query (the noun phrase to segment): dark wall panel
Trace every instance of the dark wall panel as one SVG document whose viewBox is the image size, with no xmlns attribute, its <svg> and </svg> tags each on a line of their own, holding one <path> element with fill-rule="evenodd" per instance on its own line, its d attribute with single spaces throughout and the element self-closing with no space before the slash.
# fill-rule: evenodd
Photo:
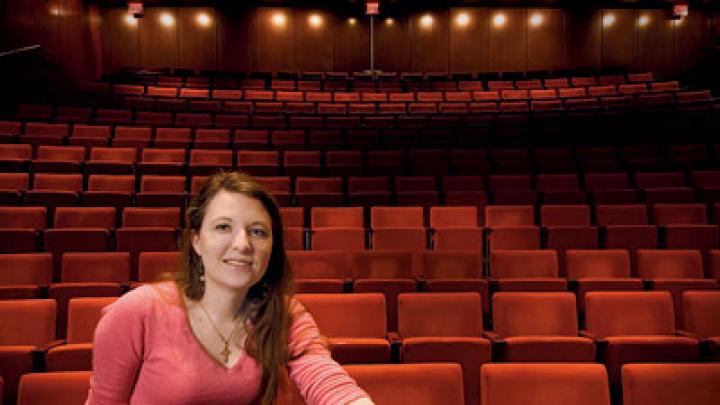
<svg viewBox="0 0 720 405">
<path fill-rule="evenodd" d="M 574 10 L 571 12 L 567 12 L 566 15 L 568 54 L 568 67 L 572 68 L 583 67 L 600 67 L 601 35 L 601 12 L 598 10 Z"/>
<path fill-rule="evenodd" d="M 179 49 L 178 16 L 177 9 L 167 8 L 146 8 L 140 31 L 140 54 L 141 66 L 151 68 L 149 69 L 174 67 L 179 66 Z M 162 15 L 170 15 L 175 23 L 167 26 L 161 23 Z"/>
<path fill-rule="evenodd" d="M 564 15 L 563 11 L 558 9 L 528 9 L 526 22 L 527 30 L 527 52 L 528 70 L 549 70 L 560 69 L 566 65 L 566 45 Z M 540 17 L 541 21 L 540 25 L 534 25 L 530 23 L 536 15 Z"/>
<path fill-rule="evenodd" d="M 361 71 L 370 67 L 370 60 L 369 17 L 356 18 L 354 23 L 349 22 L 349 18 L 339 19 L 335 28 L 333 47 L 333 70 L 344 71 Z"/>
<path fill-rule="evenodd" d="M 217 34 L 218 44 L 218 66 L 221 70 L 244 71 L 257 70 L 254 63 L 257 56 L 256 38 L 257 28 L 257 13 L 254 11 L 224 11 L 216 14 L 218 22 L 218 30 Z"/>
<path fill-rule="evenodd" d="M 467 9 L 452 9 L 450 17 L 452 21 L 450 32 L 450 69 L 454 72 L 468 72 L 489 71 L 489 46 L 488 42 L 489 38 L 488 10 L 484 8 L 469 8 Z M 466 13 L 468 17 L 467 25 L 463 26 L 459 26 L 455 21 L 460 13 Z"/>
<path fill-rule="evenodd" d="M 103 49 L 103 70 L 107 72 L 115 71 L 121 67 L 126 66 L 134 66 L 139 67 L 141 64 L 139 55 L 140 45 L 140 32 L 144 26 L 145 19 L 135 20 L 133 24 L 128 24 L 126 17 L 127 13 L 126 10 L 117 8 L 102 9 L 101 16 L 102 21 L 101 30 Z"/>
<path fill-rule="evenodd" d="M 700 59 L 698 53 L 704 44 L 708 43 L 711 37 L 710 31 L 711 27 L 710 20 L 702 13 L 691 10 L 688 16 L 682 20 L 675 21 L 674 27 L 675 35 L 675 53 L 680 70 L 698 63 Z"/>
<path fill-rule="evenodd" d="M 297 30 L 295 25 L 296 21 L 293 10 L 282 8 L 259 8 L 257 11 L 257 35 L 256 39 L 257 57 L 255 65 L 255 69 L 261 71 L 293 71 L 297 70 L 296 59 L 296 42 Z M 285 15 L 285 25 L 278 25 L 273 23 L 273 15 Z"/>
<path fill-rule="evenodd" d="M 526 13 L 525 9 L 491 9 L 489 15 L 489 22 L 490 26 L 489 33 L 490 71 L 518 71 L 525 70 L 527 65 L 526 42 L 525 30 L 526 26 Z M 505 16 L 505 24 L 501 26 L 494 25 L 494 20 L 499 13 Z"/>
<path fill-rule="evenodd" d="M 411 70 L 411 53 L 409 49 L 408 23 L 407 19 L 401 18 L 394 18 L 390 20 L 382 19 L 376 24 L 375 35 L 375 53 L 376 69 L 387 71 L 393 71 L 398 72 Z M 392 24 L 387 22 L 392 20 Z"/>
<path fill-rule="evenodd" d="M 655 73 L 660 77 L 671 73 L 675 68 L 673 30 L 673 23 L 667 19 L 667 12 L 663 10 L 642 10 L 639 14 L 638 18 L 644 16 L 646 20 L 646 25 L 642 26 L 638 26 L 638 60 L 635 70 L 640 71 L 650 71 Z"/>
<path fill-rule="evenodd" d="M 296 70 L 303 71 L 329 71 L 333 70 L 333 28 L 336 24 L 333 16 L 329 13 L 317 10 L 299 10 L 295 12 L 296 20 L 296 59 Z M 319 17 L 319 25 L 314 26 L 309 22 L 312 17 Z"/>
<path fill-rule="evenodd" d="M 192 8 L 177 8 L 179 40 L 179 66 L 185 68 L 190 68 L 198 70 L 206 69 L 218 69 L 217 60 L 217 19 L 212 8 L 208 8 L 192 7 Z M 207 25 L 201 25 L 200 16 L 206 16 L 210 19 Z"/>
<path fill-rule="evenodd" d="M 412 52 L 412 70 L 423 72 L 433 71 L 438 72 L 447 72 L 449 69 L 449 12 L 442 9 L 427 13 L 420 13 L 411 15 L 409 20 L 410 32 L 410 41 Z M 430 22 L 428 25 L 422 23 L 426 20 Z"/>
<path fill-rule="evenodd" d="M 611 25 L 602 24 L 601 50 L 602 66 L 632 66 L 636 64 L 637 52 L 637 11 L 629 9 L 606 9 L 603 13 L 603 19 L 608 20 L 613 17 L 614 21 Z"/>
</svg>

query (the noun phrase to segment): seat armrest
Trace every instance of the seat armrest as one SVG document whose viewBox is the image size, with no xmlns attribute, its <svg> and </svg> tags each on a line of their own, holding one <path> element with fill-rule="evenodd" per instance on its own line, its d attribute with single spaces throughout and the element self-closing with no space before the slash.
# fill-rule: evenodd
<svg viewBox="0 0 720 405">
<path fill-rule="evenodd" d="M 60 345 L 67 343 L 67 340 L 54 340 L 43 345 L 35 347 L 31 352 L 33 368 L 33 372 L 42 372 L 46 371 L 45 360 L 47 352 L 51 349 Z"/>
<path fill-rule="evenodd" d="M 675 335 L 678 336 L 687 337 L 696 339 L 701 340 L 701 338 L 694 334 L 688 331 L 678 329 L 677 331 L 676 329 Z"/>
<path fill-rule="evenodd" d="M 400 363 L 400 349 L 402 345 L 402 338 L 399 333 L 392 331 L 387 333 L 387 338 L 390 343 L 390 347 L 391 361 L 393 363 Z"/>
</svg>

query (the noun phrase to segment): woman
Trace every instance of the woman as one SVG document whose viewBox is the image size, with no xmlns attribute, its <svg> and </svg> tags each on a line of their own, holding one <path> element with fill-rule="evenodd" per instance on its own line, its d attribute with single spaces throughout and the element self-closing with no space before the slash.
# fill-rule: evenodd
<svg viewBox="0 0 720 405">
<path fill-rule="evenodd" d="M 286 261 L 279 210 L 265 190 L 248 176 L 236 173 L 220 173 L 211 177 L 187 209 L 185 227 L 181 241 L 183 267 L 177 281 L 143 286 L 132 291 L 107 308 L 96 330 L 93 360 L 93 373 L 87 405 L 126 404 L 273 404 L 280 389 L 292 379 L 308 404 L 373 404 L 370 399 L 329 355 L 326 345 L 311 316 L 291 296 L 292 278 Z"/>
</svg>

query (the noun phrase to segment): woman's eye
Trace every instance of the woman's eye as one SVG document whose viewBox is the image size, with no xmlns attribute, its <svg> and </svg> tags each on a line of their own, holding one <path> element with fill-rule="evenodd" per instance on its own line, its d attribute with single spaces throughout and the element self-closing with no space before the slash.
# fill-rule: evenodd
<svg viewBox="0 0 720 405">
<path fill-rule="evenodd" d="M 215 225 L 215 229 L 219 231 L 226 231 L 231 229 L 230 225 L 221 223 L 222 224 L 219 224 Z"/>
<path fill-rule="evenodd" d="M 268 237 L 268 233 L 265 229 L 261 228 L 254 228 L 250 230 L 250 232 L 253 237 L 262 238 L 266 238 Z"/>
</svg>

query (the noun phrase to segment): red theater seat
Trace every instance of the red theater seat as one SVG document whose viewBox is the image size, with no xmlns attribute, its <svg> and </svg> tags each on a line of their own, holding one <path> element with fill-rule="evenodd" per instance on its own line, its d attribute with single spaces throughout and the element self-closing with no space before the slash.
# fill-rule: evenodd
<svg viewBox="0 0 720 405">
<path fill-rule="evenodd" d="M 313 250 L 360 250 L 365 249 L 365 233 L 363 211 L 363 207 L 313 207 L 311 210 L 311 233 L 312 239 L 311 244 Z"/>
<path fill-rule="evenodd" d="M 566 258 L 566 264 L 567 278 L 577 295 L 578 312 L 584 315 L 585 294 L 590 291 L 612 291 L 643 290 L 643 281 L 639 278 L 631 277 L 631 263 L 629 251 L 622 249 L 606 249 L 600 250 L 596 249 L 586 250 L 580 249 L 576 250 L 568 250 Z"/>
<path fill-rule="evenodd" d="M 46 299 L 35 299 L 31 300 L 0 300 L 0 328 L 3 332 L 0 336 L 0 376 L 4 381 L 4 403 L 15 404 L 20 377 L 24 374 L 32 372 L 34 368 L 33 352 L 43 346 L 50 344 L 55 340 L 56 304 L 54 300 Z M 43 401 L 48 401 L 46 396 Z"/>
<path fill-rule="evenodd" d="M 90 387 L 91 371 L 76 371 L 74 372 L 30 373 L 23 376 L 20 381 L 18 396 L 18 405 L 39 405 L 47 403 L 48 398 L 52 398 L 54 403 L 61 405 L 69 405 L 82 404 L 86 399 Z"/>
<path fill-rule="evenodd" d="M 637 251 L 638 276 L 646 280 L 652 289 L 670 291 L 673 296 L 674 308 L 676 324 L 679 329 L 683 328 L 682 292 L 688 290 L 717 289 L 718 284 L 717 280 L 703 278 L 702 254 L 696 250 L 650 250 L 642 249 Z"/>
<path fill-rule="evenodd" d="M 47 208 L 43 207 L 8 207 L 0 206 L 0 253 L 8 253 L 35 252 L 38 248 L 38 242 L 39 232 L 45 229 L 47 222 Z"/>
<path fill-rule="evenodd" d="M 52 253 L 42 252 L 44 253 L 32 253 L 4 254 L 0 255 L 0 299 L 22 299 L 39 298 L 43 287 L 47 287 L 52 282 L 53 272 Z"/>
<path fill-rule="evenodd" d="M 83 193 L 82 200 L 82 205 L 90 207 L 106 206 L 121 207 L 132 205 L 135 188 L 135 176 L 131 175 L 108 175 L 94 174 L 88 176 L 88 189 Z"/>
<path fill-rule="evenodd" d="M 496 343 L 501 345 L 501 361 L 524 362 L 595 362 L 595 345 L 591 339 L 579 336 L 576 308 L 575 294 L 567 292 L 550 292 L 514 293 L 498 292 L 492 297 L 493 333 L 488 335 L 493 337 Z"/>
<path fill-rule="evenodd" d="M 331 351 L 334 359 L 342 364 L 355 363 L 388 363 L 390 359 L 390 344 L 387 338 L 387 328 L 385 316 L 385 298 L 380 294 L 298 294 L 295 298 L 303 304 L 314 318 L 323 334 L 329 338 Z"/>
<path fill-rule="evenodd" d="M 711 405 L 720 402 L 720 390 L 717 383 L 720 378 L 720 364 L 713 363 L 709 364 L 627 364 L 622 368 L 623 400 L 623 405 L 669 405 L 683 403 L 698 405 Z"/>
<path fill-rule="evenodd" d="M 586 294 L 585 315 L 585 323 L 588 334 L 602 339 L 600 354 L 602 362 L 607 366 L 611 386 L 620 387 L 620 372 L 623 364 L 634 362 L 694 362 L 700 359 L 699 343 L 697 339 L 689 337 L 676 335 L 672 298 L 669 292 L 659 291 L 606 292 L 593 291 Z"/>
<path fill-rule="evenodd" d="M 716 291 L 684 291 L 683 296 L 684 322 L 684 329 L 690 333 L 703 339 L 703 355 L 706 360 L 720 362 L 720 292 Z"/>
<path fill-rule="evenodd" d="M 448 207 L 434 206 L 430 208 L 430 226 L 432 234 L 432 239 L 433 249 L 438 250 L 473 250 L 477 252 L 482 252 L 483 248 L 483 230 L 478 224 L 478 211 L 476 206 L 462 206 Z"/>
<path fill-rule="evenodd" d="M 346 252 L 342 251 L 332 251 L 328 250 L 320 251 L 287 251 L 288 260 L 292 267 L 299 293 L 342 293 L 349 275 L 347 271 L 346 260 Z"/>
<path fill-rule="evenodd" d="M 491 346 L 490 341 L 482 337 L 482 307 L 479 295 L 475 293 L 405 293 L 399 295 L 398 308 L 398 333 L 402 339 L 401 354 L 401 361 L 405 363 L 456 362 L 462 366 L 463 374 L 465 403 L 477 405 L 481 402 L 478 395 L 478 373 L 481 365 L 491 361 Z"/>
<path fill-rule="evenodd" d="M 91 174 L 95 173 L 106 174 L 134 174 L 134 166 L 137 160 L 137 154 L 138 152 L 136 148 L 125 148 L 115 147 L 111 148 L 101 147 L 92 147 L 90 154 L 90 159 L 85 162 L 85 171 Z"/>
<path fill-rule="evenodd" d="M 594 364 L 515 364 L 511 363 L 501 364 L 491 364 L 483 365 L 480 372 L 480 388 L 483 405 L 517 405 L 540 404 L 546 401 L 556 404 L 573 405 L 611 405 L 610 394 L 606 372 L 602 365 Z"/>
<path fill-rule="evenodd" d="M 490 265 L 489 278 L 492 286 L 498 291 L 564 291 L 568 288 L 566 280 L 558 277 L 558 266 L 557 255 L 554 250 L 495 250 L 490 253 Z"/>
<path fill-rule="evenodd" d="M 46 371 L 92 371 L 92 355 L 93 339 L 95 328 L 101 316 L 102 309 L 116 301 L 117 297 L 87 297 L 83 298 L 71 298 L 68 303 L 66 343 L 50 348 L 46 354 Z"/>
</svg>

